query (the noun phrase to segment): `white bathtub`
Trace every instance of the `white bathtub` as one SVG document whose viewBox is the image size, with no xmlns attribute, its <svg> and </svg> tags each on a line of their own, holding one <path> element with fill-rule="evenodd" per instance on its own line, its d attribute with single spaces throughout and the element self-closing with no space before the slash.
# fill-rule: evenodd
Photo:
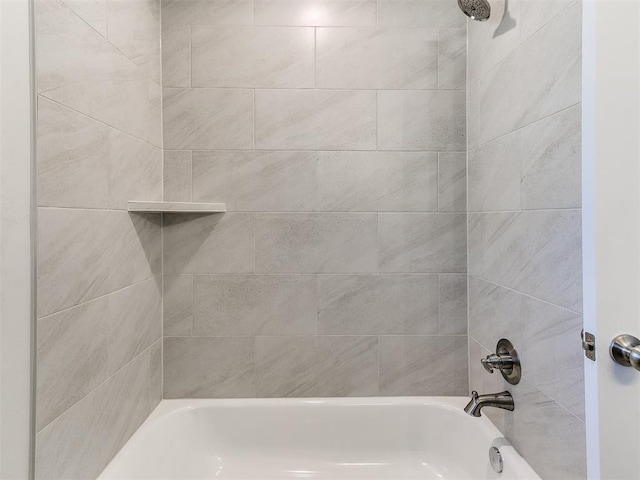
<svg viewBox="0 0 640 480">
<path fill-rule="evenodd" d="M 323 479 L 505 479 L 540 479 L 529 466 L 501 436 L 489 419 L 469 417 L 462 410 L 468 399 L 457 397 L 417 397 L 409 398 L 205 400 L 164 400 L 114 459 L 99 478 L 104 479 L 285 479 L 300 478 Z M 495 473 L 488 460 L 488 449 L 494 445 L 498 446 L 503 457 L 504 469 L 502 474 Z"/>
</svg>

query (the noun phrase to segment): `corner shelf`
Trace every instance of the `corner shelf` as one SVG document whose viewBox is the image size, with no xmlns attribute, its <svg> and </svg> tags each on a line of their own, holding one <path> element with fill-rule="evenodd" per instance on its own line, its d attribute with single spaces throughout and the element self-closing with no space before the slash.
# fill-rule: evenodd
<svg viewBox="0 0 640 480">
<path fill-rule="evenodd" d="M 181 202 L 142 201 L 128 201 L 128 212 L 134 212 L 157 213 L 222 213 L 226 212 L 226 203 L 203 203 Z"/>
</svg>

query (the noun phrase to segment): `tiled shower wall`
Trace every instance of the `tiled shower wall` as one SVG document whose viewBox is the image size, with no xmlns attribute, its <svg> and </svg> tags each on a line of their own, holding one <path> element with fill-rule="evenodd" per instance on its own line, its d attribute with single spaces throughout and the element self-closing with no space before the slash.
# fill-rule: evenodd
<svg viewBox="0 0 640 480">
<path fill-rule="evenodd" d="M 223 215 L 166 216 L 164 230 L 164 398 L 395 395 L 464 395 L 468 393 L 466 278 L 466 20 L 454 1 L 354 0 L 339 1 L 237 0 L 229 1 L 163 0 L 162 9 L 165 200 L 226 203 L 229 211 Z"/>
<path fill-rule="evenodd" d="M 486 23 L 469 22 L 469 87 L 468 92 L 469 142 L 468 175 L 470 387 L 481 392 L 496 392 L 507 389 L 514 395 L 516 408 L 513 413 L 487 409 L 486 413 L 497 423 L 517 449 L 544 478 L 586 478 L 583 365 L 579 336 L 582 325 L 581 209 L 581 2 L 566 1 L 508 0 L 506 14 Z M 518 386 L 507 385 L 498 374 L 490 375 L 481 368 L 479 358 L 493 351 L 498 338 L 510 338 L 522 356 L 523 380 Z"/>
<path fill-rule="evenodd" d="M 138 0 L 90 2 L 82 0 L 36 0 L 37 154 L 38 227 L 36 477 L 43 479 L 95 478 L 161 399 L 161 221 L 159 215 L 129 215 L 125 202 L 132 199 L 162 199 L 162 177 L 159 1 Z"/>
</svg>

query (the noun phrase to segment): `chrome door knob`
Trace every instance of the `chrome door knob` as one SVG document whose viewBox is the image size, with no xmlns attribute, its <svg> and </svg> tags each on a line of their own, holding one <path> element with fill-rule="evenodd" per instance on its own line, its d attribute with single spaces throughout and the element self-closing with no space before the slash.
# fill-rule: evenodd
<svg viewBox="0 0 640 480">
<path fill-rule="evenodd" d="M 616 337 L 612 340 L 610 347 L 610 354 L 612 359 L 619 364 L 626 367 L 632 367 L 635 369 L 640 371 L 640 340 L 632 335 L 623 334 Z"/>
</svg>

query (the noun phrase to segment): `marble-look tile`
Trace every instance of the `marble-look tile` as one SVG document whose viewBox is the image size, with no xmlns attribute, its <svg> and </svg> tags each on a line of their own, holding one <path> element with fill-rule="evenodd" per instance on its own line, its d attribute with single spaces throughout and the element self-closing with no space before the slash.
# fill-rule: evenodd
<svg viewBox="0 0 640 480">
<path fill-rule="evenodd" d="M 381 272 L 448 273 L 466 272 L 466 214 L 453 214 L 439 213 L 437 214 L 379 214 L 379 267 Z"/>
<path fill-rule="evenodd" d="M 83 479 L 96 478 L 142 423 L 149 413 L 149 353 L 145 352 L 67 411 L 54 422 L 50 424 L 36 435 L 35 456 L 35 477 L 39 479 Z"/>
<path fill-rule="evenodd" d="M 166 336 L 191 336 L 193 325 L 193 275 L 164 275 L 163 280 L 163 320 L 164 324 L 163 333 Z"/>
<path fill-rule="evenodd" d="M 199 202 L 212 202 L 225 201 L 228 211 L 307 211 L 315 209 L 317 203 L 318 189 L 317 173 L 318 153 L 312 152 L 218 152 L 193 152 L 193 200 Z"/>
<path fill-rule="evenodd" d="M 252 337 L 236 337 L 224 338 L 202 337 L 181 338 L 165 337 L 163 348 L 164 361 L 163 370 L 163 386 L 164 398 L 216 398 L 255 397 L 254 353 Z"/>
<path fill-rule="evenodd" d="M 468 316 L 467 305 L 467 275 L 439 275 L 439 334 L 444 335 L 467 335 Z"/>
<path fill-rule="evenodd" d="M 140 68 L 159 85 L 161 81 L 161 54 L 160 43 L 161 39 L 160 18 L 160 0 L 107 0 L 108 39 L 115 47 Z"/>
<path fill-rule="evenodd" d="M 518 348 L 523 364 L 527 366 L 525 373 L 528 380 L 578 417 L 584 420 L 584 354 L 578 341 L 583 324 L 583 316 L 534 299 L 530 297 L 524 297 L 522 312 L 522 345 Z M 550 364 L 555 365 L 563 365 L 561 369 L 548 368 Z"/>
<path fill-rule="evenodd" d="M 159 282 L 160 278 L 152 278 L 142 283 L 126 288 L 108 296 L 108 367 L 110 375 L 114 373 L 133 359 L 159 339 L 162 334 L 162 299 Z"/>
<path fill-rule="evenodd" d="M 521 188 L 521 209 L 568 208 L 581 208 L 581 107 L 578 105 L 529 126 L 521 131 L 522 147 Z"/>
<path fill-rule="evenodd" d="M 111 131 L 110 138 L 109 185 L 109 208 L 126 210 L 129 200 L 162 200 L 162 185 L 163 171 L 162 150 L 151 145 L 117 131 Z"/>
<path fill-rule="evenodd" d="M 380 338 L 380 394 L 385 395 L 468 395 L 468 365 L 467 361 L 468 349 L 467 336 L 387 336 Z"/>
<path fill-rule="evenodd" d="M 308 150 L 372 150 L 376 148 L 376 91 L 364 91 L 258 90 L 255 94 L 255 143 L 257 149 Z"/>
<path fill-rule="evenodd" d="M 112 211 L 57 209 L 41 209 L 39 211 L 38 240 L 38 315 L 41 317 L 142 281 L 159 274 L 161 269 L 160 215 L 148 214 L 130 214 L 126 212 Z"/>
<path fill-rule="evenodd" d="M 482 381 L 482 374 L 483 368 L 480 361 L 482 357 L 482 346 L 474 340 L 471 336 L 468 340 L 469 342 L 468 348 L 469 354 L 469 390 L 471 391 L 484 392 Z"/>
<path fill-rule="evenodd" d="M 168 149 L 253 149 L 253 92 L 249 90 L 223 89 L 186 89 L 164 88 L 163 93 L 164 147 Z"/>
<path fill-rule="evenodd" d="M 192 202 L 192 151 L 164 151 L 163 162 L 163 201 L 182 202 Z M 221 198 L 227 198 L 220 196 L 216 202 Z"/>
<path fill-rule="evenodd" d="M 107 379 L 107 298 L 98 299 L 38 320 L 37 343 L 36 431 L 39 431 Z"/>
<path fill-rule="evenodd" d="M 443 152 L 438 154 L 438 210 L 441 212 L 465 212 L 467 207 L 467 157 L 466 153 L 451 152 L 449 153 Z"/>
<path fill-rule="evenodd" d="M 196 275 L 194 279 L 194 336 L 278 335 L 297 335 L 314 334 L 316 330 L 316 280 L 314 275 L 295 276 L 277 275 Z"/>
<path fill-rule="evenodd" d="M 164 237 L 164 273 L 251 273 L 254 269 L 254 215 L 245 213 L 226 213 L 224 214 L 184 214 L 165 217 L 163 233 Z"/>
<path fill-rule="evenodd" d="M 169 25 L 180 24 L 187 25 L 191 24 L 196 25 L 251 25 L 253 13 L 252 8 L 253 0 L 162 0 L 161 6 L 162 10 L 162 21 L 163 25 Z"/>
<path fill-rule="evenodd" d="M 520 38 L 522 42 L 527 39 L 566 8 L 575 3 L 581 3 L 574 0 L 518 0 L 521 12 L 521 17 Z"/>
<path fill-rule="evenodd" d="M 467 28 L 459 29 L 441 29 L 439 33 L 438 46 L 438 89 L 465 89 L 467 80 Z"/>
<path fill-rule="evenodd" d="M 107 5 L 106 0 L 60 0 L 99 33 L 106 38 L 107 36 Z"/>
<path fill-rule="evenodd" d="M 377 26 L 376 0 L 254 0 L 254 21 L 256 25 L 312 26 Z"/>
<path fill-rule="evenodd" d="M 256 237 L 255 241 L 256 255 L 256 271 L 275 273 L 342 273 L 375 272 L 377 265 L 377 214 L 306 213 L 290 214 L 274 214 L 256 215 Z"/>
<path fill-rule="evenodd" d="M 320 196 L 317 210 L 332 211 L 436 211 L 438 204 L 437 192 L 438 174 L 437 154 L 425 152 L 320 152 L 319 157 L 319 170 L 318 179 Z"/>
<path fill-rule="evenodd" d="M 505 422 L 505 432 L 512 444 L 542 478 L 550 478 L 572 480 L 586 480 L 586 441 L 585 424 L 523 378 L 517 388 L 512 389 L 516 408 Z"/>
<path fill-rule="evenodd" d="M 521 186 L 520 182 L 521 176 L 521 153 L 520 132 L 517 131 L 468 152 L 468 210 L 474 212 L 504 210 L 520 210 Z"/>
<path fill-rule="evenodd" d="M 191 87 L 191 54 L 190 25 L 162 25 L 162 83 L 163 87 Z"/>
<path fill-rule="evenodd" d="M 159 404 L 162 399 L 162 339 L 160 339 L 150 347 L 149 356 L 150 354 L 150 373 L 149 388 L 150 412 Z"/>
<path fill-rule="evenodd" d="M 313 28 L 203 26 L 191 26 L 191 57 L 192 87 L 276 88 L 309 88 L 314 86 L 314 59 L 315 37 Z"/>
<path fill-rule="evenodd" d="M 467 18 L 460 10 L 455 2 L 439 0 L 378 0 L 378 24 L 381 26 L 404 27 L 410 26 L 415 27 L 425 27 L 442 28 L 446 27 L 459 28 L 464 28 L 467 23 Z"/>
<path fill-rule="evenodd" d="M 319 275 L 318 280 L 318 335 L 385 335 L 438 334 L 438 275 Z"/>
<path fill-rule="evenodd" d="M 108 208 L 110 136 L 112 129 L 83 115 L 67 109 L 42 97 L 38 97 L 37 129 L 37 193 L 39 206 L 103 208 Z"/>
<path fill-rule="evenodd" d="M 466 147 L 466 124 L 465 91 L 455 91 L 439 90 L 413 91 L 378 91 L 378 149 L 387 150 L 465 151 Z"/>
<path fill-rule="evenodd" d="M 255 337 L 256 385 L 256 393 L 258 397 L 295 397 L 360 396 L 374 395 L 378 393 L 378 341 L 376 337 L 322 336 L 307 336 L 303 337 Z"/>
<path fill-rule="evenodd" d="M 419 28 L 387 29 L 353 28 L 318 28 L 316 36 L 316 87 L 342 89 L 433 89 L 438 87 L 438 30 Z"/>
<path fill-rule="evenodd" d="M 467 231 L 468 253 L 468 274 L 480 277 L 482 274 L 482 254 L 483 250 L 482 237 L 482 215 L 477 213 L 467 213 Z"/>
<path fill-rule="evenodd" d="M 163 122 L 163 96 L 161 87 L 150 81 L 148 84 L 149 112 L 149 143 L 155 146 L 162 148 L 164 143 Z"/>
<path fill-rule="evenodd" d="M 483 215 L 482 224 L 483 250 L 483 278 L 578 312 L 582 310 L 581 237 L 581 210 L 550 210 L 548 211 L 526 211 L 519 213 L 496 213 Z"/>
<path fill-rule="evenodd" d="M 150 85 L 157 86 L 150 78 L 103 37 L 63 4 L 57 1 L 37 0 L 35 9 L 36 29 L 36 62 L 38 66 L 36 73 L 37 89 L 39 94 L 146 141 L 152 141 L 152 100 L 150 92 Z"/>
</svg>

